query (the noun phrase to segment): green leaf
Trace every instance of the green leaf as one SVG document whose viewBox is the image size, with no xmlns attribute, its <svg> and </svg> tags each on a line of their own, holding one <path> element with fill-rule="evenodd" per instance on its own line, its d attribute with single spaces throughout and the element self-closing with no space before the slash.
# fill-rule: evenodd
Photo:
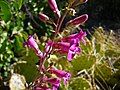
<svg viewBox="0 0 120 90">
<path fill-rule="evenodd" d="M 108 81 L 108 84 L 112 86 L 113 87 L 115 86 L 113 85 L 120 86 L 120 79 L 119 81 L 120 74 L 120 70 L 119 70 L 113 74 Z M 115 88 L 115 90 L 116 90 L 116 89 Z"/>
<path fill-rule="evenodd" d="M 101 45 L 100 44 L 96 44 L 96 48 L 95 46 L 96 50 L 96 53 L 99 53 L 101 49 Z"/>
<path fill-rule="evenodd" d="M 23 61 L 27 61 L 27 63 L 28 63 L 32 64 L 30 63 L 34 64 L 38 62 L 39 60 L 38 56 L 35 54 L 34 50 L 30 49 L 27 53 L 29 54 L 27 56 L 23 55 L 25 56 L 21 58 Z"/>
<path fill-rule="evenodd" d="M 119 57 L 120 55 L 120 51 L 115 50 L 109 50 L 111 49 L 107 50 L 106 49 L 105 56 L 106 54 L 106 58 L 107 56 L 110 57 Z M 119 50 L 119 48 L 117 49 Z"/>
<path fill-rule="evenodd" d="M 33 63 L 20 63 L 16 64 L 16 66 L 14 68 L 15 73 L 18 73 L 25 76 L 27 82 L 29 83 L 35 80 L 35 79 L 38 75 L 38 71 L 36 65 Z"/>
<path fill-rule="evenodd" d="M 23 0 L 18 0 L 18 5 L 20 10 L 21 9 L 23 2 Z"/>
<path fill-rule="evenodd" d="M 107 80 L 109 79 L 112 74 L 112 69 L 106 65 L 105 64 L 101 64 L 101 65 L 96 66 L 95 73 L 96 78 L 102 80 L 102 79 Z"/>
<path fill-rule="evenodd" d="M 0 17 L 6 22 L 10 20 L 11 16 L 11 12 L 9 6 L 9 4 L 8 3 L 4 1 L 0 1 Z"/>
<path fill-rule="evenodd" d="M 21 9 L 21 8 L 23 4 L 23 0 L 15 0 L 14 3 L 14 5 L 16 9 L 17 10 Z"/>
<path fill-rule="evenodd" d="M 3 42 L 1 47 L 0 48 L 0 53 L 4 53 L 7 45 L 7 40 L 7 39 L 3 41 L 5 42 Z"/>
<path fill-rule="evenodd" d="M 22 37 L 18 35 L 15 35 L 14 46 L 15 44 L 15 51 L 18 52 L 23 49 L 23 44 L 24 42 Z"/>
<path fill-rule="evenodd" d="M 78 57 L 74 60 L 71 62 L 73 66 L 73 70 L 75 71 L 79 71 L 85 69 L 89 69 L 94 65 L 96 61 L 96 57 L 91 55 L 92 56 L 84 55 L 79 57 Z"/>
<path fill-rule="evenodd" d="M 91 87 L 91 86 L 90 82 L 83 78 L 74 78 L 71 82 L 69 86 L 70 89 L 71 87 L 71 90 L 92 90 Z"/>
</svg>

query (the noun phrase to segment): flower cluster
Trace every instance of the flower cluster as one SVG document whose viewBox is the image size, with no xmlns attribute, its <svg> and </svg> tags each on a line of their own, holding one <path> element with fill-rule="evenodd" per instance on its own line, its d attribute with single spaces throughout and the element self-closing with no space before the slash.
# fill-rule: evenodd
<svg viewBox="0 0 120 90">
<path fill-rule="evenodd" d="M 56 42 L 48 41 L 47 46 L 47 50 L 52 43 L 54 44 L 52 46 L 54 50 L 60 53 L 67 53 L 67 58 L 70 62 L 72 60 L 75 55 L 75 54 L 79 54 L 81 51 L 80 47 L 79 46 L 79 42 L 81 41 L 85 44 L 84 36 L 85 37 L 86 36 L 86 32 L 83 32 L 82 29 L 79 33 L 70 35 L 70 36 L 62 38 L 60 41 Z"/>
<path fill-rule="evenodd" d="M 30 35 L 28 38 L 27 42 L 24 42 L 24 45 L 26 45 L 34 50 L 37 56 L 38 55 L 39 57 L 43 57 L 43 54 L 40 50 L 38 46 L 38 45 L 33 37 L 33 36 Z"/>
<path fill-rule="evenodd" d="M 66 37 L 60 38 L 60 39 L 56 41 L 53 39 L 54 40 L 48 40 L 45 46 L 44 52 L 40 50 L 38 45 L 33 36 L 30 35 L 27 40 L 24 44 L 25 45 L 29 46 L 28 47 L 33 49 L 38 57 L 39 57 L 39 70 L 41 74 L 41 75 L 37 80 L 37 82 L 35 82 L 35 86 L 34 89 L 37 90 L 58 90 L 58 89 L 60 85 L 60 83 L 63 79 L 64 84 L 66 85 L 71 76 L 71 74 L 70 73 L 63 70 L 59 70 L 50 65 L 47 67 L 44 66 L 44 63 L 50 54 L 55 52 L 60 53 L 67 54 L 67 58 L 69 62 L 70 61 L 73 60 L 74 56 L 81 53 L 81 49 L 79 45 L 81 41 L 82 42 L 85 44 L 86 44 L 84 37 L 86 36 L 86 32 L 83 32 L 81 28 L 80 31 L 81 32 L 74 34 L 70 35 Z M 55 29 L 55 34 L 57 34 L 59 33 L 59 30 L 61 26 L 65 16 L 63 14 L 63 18 L 61 15 L 56 2 L 55 0 L 48 0 L 48 3 L 51 9 L 58 18 L 58 22 L 56 24 L 54 21 Z M 88 15 L 86 14 L 84 14 L 80 16 L 75 18 L 75 19 L 68 21 L 67 25 L 79 26 L 80 25 L 85 23 L 88 18 Z M 42 13 L 39 13 L 39 18 L 41 21 L 46 23 L 46 22 L 50 20 L 48 16 Z M 88 0 L 86 0 L 79 1 L 84 3 Z M 77 1 L 78 3 L 78 0 L 74 0 L 74 5 Z M 55 38 L 58 36 L 56 35 L 55 35 L 54 39 Z"/>
<path fill-rule="evenodd" d="M 37 85 L 35 88 L 35 90 L 51 90 L 51 89 L 47 84 L 47 83 L 51 84 L 52 88 L 52 90 L 58 90 L 58 89 L 60 85 L 61 80 L 63 79 L 64 80 L 64 84 L 66 85 L 71 76 L 71 74 L 62 70 L 58 70 L 54 68 L 53 68 L 49 69 L 49 71 L 50 73 L 56 75 L 53 77 L 54 76 L 49 77 L 45 76 L 41 78 L 40 77 Z M 40 80 L 41 83 L 39 83 Z M 56 76 L 56 77 L 55 78 L 55 76 Z"/>
<path fill-rule="evenodd" d="M 51 68 L 47 71 L 50 72 L 52 74 L 54 74 L 58 77 L 54 78 L 49 78 L 46 76 L 47 77 L 42 77 L 42 80 L 40 84 L 39 82 L 37 87 L 35 87 L 35 90 L 51 90 L 48 86 L 47 88 L 46 82 L 50 83 L 51 85 L 52 83 L 52 90 L 58 90 L 60 83 L 61 79 L 63 79 L 65 84 L 67 84 L 67 81 L 70 79 L 71 75 L 71 74 L 62 70 L 58 70 L 53 68 Z M 32 37 L 34 36 L 29 36 L 28 40 L 24 43 L 26 45 L 34 50 L 36 54 L 40 59 L 44 57 L 45 56 L 43 55 L 47 53 L 47 51 L 46 49 L 44 54 L 39 50 L 39 49 L 37 44 L 34 38 Z M 44 83 L 45 83 L 45 85 L 41 85 Z"/>
</svg>

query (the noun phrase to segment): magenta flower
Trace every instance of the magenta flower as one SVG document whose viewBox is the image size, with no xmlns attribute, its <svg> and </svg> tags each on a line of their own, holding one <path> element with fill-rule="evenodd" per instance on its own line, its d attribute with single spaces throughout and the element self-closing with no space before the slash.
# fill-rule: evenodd
<svg viewBox="0 0 120 90">
<path fill-rule="evenodd" d="M 86 14 L 84 14 L 80 16 L 75 18 L 76 19 L 71 20 L 66 24 L 70 25 L 80 25 L 86 22 L 88 18 L 88 15 Z"/>
<path fill-rule="evenodd" d="M 67 53 L 68 54 L 67 57 L 68 60 L 71 61 L 75 55 L 75 54 L 79 54 L 81 50 L 78 44 L 74 43 L 75 42 L 70 43 L 66 42 L 57 42 L 59 43 L 54 43 L 53 48 L 55 48 L 57 52 L 62 53 Z"/>
<path fill-rule="evenodd" d="M 70 48 L 69 49 L 67 58 L 70 62 L 72 60 L 75 55 L 76 54 L 78 54 L 82 51 L 81 50 L 78 46 L 77 44 L 72 44 Z"/>
<path fill-rule="evenodd" d="M 45 54 L 48 53 L 50 53 L 52 50 L 53 42 L 49 40 L 46 44 L 45 47 Z"/>
<path fill-rule="evenodd" d="M 48 52 L 48 50 L 52 44 L 52 47 L 50 48 L 54 48 L 54 50 L 60 53 L 64 53 L 67 54 L 67 59 L 70 61 L 74 58 L 75 54 L 79 54 L 81 51 L 80 47 L 79 46 L 79 42 L 81 41 L 85 44 L 86 43 L 84 39 L 85 35 L 86 37 L 86 32 L 83 32 L 82 29 L 79 33 L 70 35 L 70 36 L 62 38 L 59 42 L 55 42 L 53 43 L 52 41 L 48 41 L 46 45 L 46 52 Z"/>
<path fill-rule="evenodd" d="M 39 19 L 44 22 L 48 21 L 49 19 L 50 18 L 46 15 L 42 13 L 39 13 Z"/>
<path fill-rule="evenodd" d="M 75 43 L 79 43 L 79 41 L 81 41 L 85 44 L 86 43 L 84 39 L 85 35 L 86 37 L 86 32 L 83 32 L 82 29 L 79 33 L 70 35 L 70 36 L 62 38 L 61 41 L 66 42 L 72 43 L 73 40 L 74 42 Z"/>
<path fill-rule="evenodd" d="M 57 14 L 58 17 L 62 16 L 60 15 L 60 11 L 59 11 L 55 0 L 48 0 L 48 3 L 50 7 L 55 14 Z"/>
<path fill-rule="evenodd" d="M 40 51 L 38 46 L 34 38 L 32 38 L 34 37 L 30 35 L 26 42 L 23 44 L 26 45 L 34 50 L 38 56 L 42 57 L 43 55 L 44 54 Z"/>
<path fill-rule="evenodd" d="M 67 84 L 67 81 L 70 79 L 71 75 L 71 74 L 62 70 L 50 69 L 49 71 L 54 74 L 58 77 L 63 79 L 64 80 L 64 84 Z"/>
<path fill-rule="evenodd" d="M 52 90 L 58 90 L 58 89 L 60 85 L 60 81 L 62 81 L 58 78 L 48 78 L 46 81 L 50 83 L 51 85 L 52 83 Z"/>
</svg>

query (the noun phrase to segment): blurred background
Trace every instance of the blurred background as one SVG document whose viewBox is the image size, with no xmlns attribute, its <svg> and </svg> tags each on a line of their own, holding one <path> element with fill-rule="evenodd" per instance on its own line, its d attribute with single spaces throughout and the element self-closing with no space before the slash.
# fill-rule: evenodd
<svg viewBox="0 0 120 90">
<path fill-rule="evenodd" d="M 83 4 L 79 5 L 75 8 L 76 12 L 75 16 L 68 15 L 63 23 L 62 29 L 63 28 L 65 28 L 65 23 L 74 18 L 83 14 L 88 14 L 89 18 L 87 22 L 84 25 L 80 26 L 83 30 L 87 32 L 87 40 L 89 44 L 85 47 L 86 46 L 82 45 L 81 46 L 83 50 L 83 54 L 79 56 L 77 60 L 72 62 L 70 67 L 67 66 L 69 66 L 68 62 L 63 63 L 63 60 L 59 63 L 63 68 L 64 69 L 68 70 L 73 73 L 73 79 L 70 84 L 69 90 L 119 90 L 120 88 L 120 53 L 120 0 L 88 0 L 88 2 Z M 23 44 L 27 39 L 29 35 L 34 35 L 38 41 L 39 46 L 42 51 L 45 45 L 41 43 L 46 42 L 46 38 L 48 38 L 52 37 L 53 33 L 52 32 L 53 27 L 44 23 L 39 20 L 39 12 L 43 12 L 51 18 L 56 20 L 56 18 L 51 10 L 48 5 L 47 0 L 0 0 L 0 90 L 9 90 L 9 81 L 11 74 L 11 70 L 13 70 L 17 73 L 21 74 L 25 76 L 28 83 L 32 82 L 35 78 L 38 75 L 36 66 L 38 62 L 38 58 L 35 55 L 32 50 L 29 50 L 23 46 Z M 68 4 L 68 0 L 56 0 L 58 6 L 61 11 L 64 11 L 64 9 Z M 86 73 L 81 73 L 80 75 L 76 76 L 78 72 L 82 71 L 83 70 L 87 71 L 87 75 Z M 23 64 L 23 61 L 27 61 L 27 65 L 18 65 L 21 63 Z M 89 81 L 89 76 L 93 79 L 95 79 L 93 81 Z M 78 77 L 79 78 L 79 82 L 75 82 L 75 81 Z M 90 59 L 89 63 L 85 63 L 88 59 Z M 64 90 L 64 87 L 61 87 L 60 90 Z M 95 86 L 93 85 L 96 85 L 94 89 L 90 89 L 94 87 Z M 82 61 L 79 63 L 78 59 Z M 80 63 L 81 67 L 78 65 Z M 85 87 L 88 89 L 83 89 Z M 87 66 L 82 66 L 82 65 L 86 65 Z M 75 68 L 71 67 L 75 66 Z M 95 66 L 94 68 L 93 70 L 93 66 Z M 54 59 L 53 61 L 50 62 L 54 62 Z M 59 66 L 56 65 L 58 68 Z M 88 47 L 88 49 L 85 48 Z M 74 85 L 77 84 L 77 86 Z M 90 56 L 89 58 L 87 57 Z M 32 69 L 31 67 L 32 64 Z M 64 67 L 66 66 L 67 68 Z M 81 81 L 81 86 L 80 84 Z"/>
</svg>

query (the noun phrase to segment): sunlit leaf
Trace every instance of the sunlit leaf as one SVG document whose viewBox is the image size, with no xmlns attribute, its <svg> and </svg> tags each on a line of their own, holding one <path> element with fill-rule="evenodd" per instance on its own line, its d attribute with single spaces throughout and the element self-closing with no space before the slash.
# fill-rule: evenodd
<svg viewBox="0 0 120 90">
<path fill-rule="evenodd" d="M 76 59 L 71 62 L 73 66 L 73 70 L 75 71 L 79 71 L 85 69 L 89 69 L 95 64 L 96 60 L 95 56 L 90 55 L 92 56 L 85 55 L 83 56 L 77 57 Z"/>
<path fill-rule="evenodd" d="M 9 4 L 8 3 L 4 1 L 0 1 L 0 17 L 6 22 L 10 20 L 11 16 L 11 12 L 9 6 Z"/>
<path fill-rule="evenodd" d="M 76 78 L 72 80 L 70 84 L 70 86 L 71 90 L 92 90 L 91 87 L 91 86 L 90 82 L 83 78 Z"/>
<path fill-rule="evenodd" d="M 14 67 L 14 71 L 17 73 L 18 73 L 22 75 L 24 75 L 24 77 L 25 77 L 27 82 L 29 83 L 35 80 L 35 79 L 38 75 L 38 71 L 36 65 L 33 63 L 20 63 L 16 64 L 16 66 Z"/>
<path fill-rule="evenodd" d="M 99 65 L 96 67 L 95 74 L 95 75 L 97 78 L 102 80 L 103 79 L 106 80 L 108 80 L 112 74 L 112 69 L 106 65 L 102 64 L 103 65 Z M 101 79 L 101 78 L 102 78 L 102 79 Z"/>
</svg>

